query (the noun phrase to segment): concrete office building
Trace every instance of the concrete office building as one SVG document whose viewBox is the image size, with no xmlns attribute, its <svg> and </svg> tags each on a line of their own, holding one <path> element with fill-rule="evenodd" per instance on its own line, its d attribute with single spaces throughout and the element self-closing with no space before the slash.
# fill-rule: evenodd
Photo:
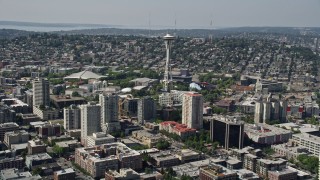
<svg viewBox="0 0 320 180">
<path fill-rule="evenodd" d="M 271 180 L 297 180 L 298 178 L 298 172 L 287 169 L 283 169 L 279 171 L 277 170 L 268 171 L 268 178 L 266 179 Z"/>
<path fill-rule="evenodd" d="M 28 106 L 33 107 L 33 91 L 32 90 L 28 90 L 26 91 L 25 92 L 24 101 L 27 105 L 28 103 Z"/>
<path fill-rule="evenodd" d="M 315 131 L 313 132 L 305 133 L 293 134 L 292 137 L 293 141 L 300 146 L 307 148 L 309 152 L 317 156 L 319 156 L 320 154 L 320 135 L 319 131 Z"/>
<path fill-rule="evenodd" d="M 168 167 L 175 166 L 180 164 L 180 161 L 178 157 L 174 154 L 173 154 L 169 151 L 162 151 L 158 153 L 154 153 L 150 154 L 151 160 L 151 162 L 154 166 L 159 167 Z"/>
<path fill-rule="evenodd" d="M 220 118 L 222 119 L 213 119 L 211 120 L 210 129 L 210 137 L 212 141 L 216 141 L 226 149 L 232 148 L 236 148 L 240 149 L 243 147 L 244 133 L 244 123 L 235 119 L 230 119 L 226 118 L 224 119 Z"/>
<path fill-rule="evenodd" d="M 52 108 L 44 109 L 39 108 L 41 107 L 33 106 L 33 114 L 36 114 L 41 119 L 45 121 L 47 120 L 51 120 L 58 119 L 59 117 L 59 110 L 57 109 Z"/>
<path fill-rule="evenodd" d="M 138 140 L 143 144 L 149 147 L 150 148 L 154 147 L 159 141 L 163 139 L 161 135 L 160 134 L 156 134 L 149 132 L 145 130 L 139 130 L 137 131 L 133 131 L 132 134 L 132 138 L 134 138 Z"/>
<path fill-rule="evenodd" d="M 140 179 L 140 177 L 139 173 L 138 173 L 132 169 L 131 168 L 127 168 L 125 169 L 120 169 L 119 172 L 110 170 L 105 173 L 105 180 L 127 180 Z"/>
<path fill-rule="evenodd" d="M 183 96 L 186 92 L 187 93 L 191 91 L 185 91 L 171 90 L 170 92 L 166 92 L 159 95 L 159 105 L 163 107 L 180 106 L 182 105 L 183 101 Z"/>
<path fill-rule="evenodd" d="M 75 171 L 71 168 L 66 168 L 68 169 L 64 169 L 57 171 L 54 172 L 54 180 L 70 180 L 75 179 L 76 175 Z"/>
<path fill-rule="evenodd" d="M 308 149 L 305 147 L 300 146 L 296 146 L 294 142 L 290 142 L 283 144 L 271 145 L 271 147 L 274 151 L 276 153 L 282 156 L 282 157 L 286 157 L 286 159 L 292 159 L 296 160 L 300 155 L 305 155 L 309 154 Z"/>
<path fill-rule="evenodd" d="M 2 99 L 1 101 L 8 106 L 14 111 L 17 113 L 27 113 L 31 112 L 31 108 L 25 103 L 19 99 L 15 98 L 10 98 L 6 99 Z"/>
<path fill-rule="evenodd" d="M 106 169 L 113 170 L 117 170 L 120 168 L 131 168 L 135 170 L 140 170 L 142 167 L 142 158 L 140 154 L 136 151 L 129 148 L 122 143 L 118 142 L 114 142 L 93 147 L 81 148 L 77 148 L 75 152 L 75 163 L 90 173 L 93 178 L 104 177 L 105 175 Z"/>
<path fill-rule="evenodd" d="M 256 83 L 256 92 L 260 92 L 264 90 L 264 89 L 268 89 L 268 92 L 279 92 L 283 90 L 283 83 L 281 82 L 273 81 L 258 79 Z"/>
<path fill-rule="evenodd" d="M 274 160 L 264 159 L 257 159 L 256 166 L 256 172 L 260 177 L 267 178 L 268 176 L 268 172 L 272 170 L 275 171 L 280 171 L 286 168 L 287 161 L 283 159 Z"/>
<path fill-rule="evenodd" d="M 35 122 L 40 121 L 40 117 L 36 116 L 38 115 L 32 114 L 18 114 L 17 117 L 18 115 L 21 119 L 22 123 L 22 125 L 30 125 L 31 122 Z"/>
<path fill-rule="evenodd" d="M 156 102 L 150 97 L 144 97 L 138 100 L 138 120 L 140 124 L 144 124 L 145 122 L 154 120 L 156 117 Z"/>
<path fill-rule="evenodd" d="M 100 94 L 99 98 L 99 102 L 101 107 L 101 127 L 103 132 L 109 133 L 114 132 L 121 129 L 120 128 L 119 115 L 118 116 L 119 110 L 119 96 L 117 95 L 111 94 L 103 95 L 105 94 Z"/>
<path fill-rule="evenodd" d="M 27 148 L 29 156 L 30 155 L 35 154 L 42 153 L 46 152 L 46 149 L 47 145 L 42 143 L 39 139 L 35 140 L 32 140 L 28 141 Z"/>
<path fill-rule="evenodd" d="M 50 98 L 52 105 L 58 109 L 62 109 L 68 107 L 72 105 L 78 105 L 85 104 L 86 102 L 85 98 L 81 97 L 73 97 L 69 95 L 50 95 Z"/>
<path fill-rule="evenodd" d="M 2 159 L 0 161 L 0 170 L 12 168 L 22 169 L 24 166 L 24 160 L 23 158 L 19 156 L 20 157 L 13 157 Z"/>
<path fill-rule="evenodd" d="M 92 136 L 88 136 L 87 139 L 87 147 L 91 147 L 99 145 L 104 144 L 115 142 L 115 138 L 112 135 L 104 133 L 105 132 L 95 132 L 97 133 L 93 133 Z"/>
<path fill-rule="evenodd" d="M 1 102 L 0 103 L 0 123 L 14 122 L 16 119 L 16 112 L 9 106 Z"/>
<path fill-rule="evenodd" d="M 245 127 L 244 132 L 246 135 L 246 137 L 255 143 L 260 144 L 265 144 L 269 145 L 282 143 L 287 142 L 292 136 L 292 132 L 288 130 L 265 124 L 253 124 L 255 125 L 249 124 L 245 124 Z"/>
<path fill-rule="evenodd" d="M 80 108 L 74 105 L 69 106 L 71 107 L 65 108 L 64 109 L 64 126 L 65 130 L 80 129 L 81 127 L 81 113 Z"/>
<path fill-rule="evenodd" d="M 190 93 L 186 93 L 183 95 L 182 114 L 182 124 L 185 124 L 189 127 L 187 128 L 202 129 L 203 127 L 203 97 L 201 94 L 189 92 Z"/>
<path fill-rule="evenodd" d="M 4 124 L 0 124 L 0 141 L 3 141 L 4 139 L 5 133 L 8 132 L 15 131 L 19 129 L 19 128 L 18 124 L 14 123 L 2 123 Z"/>
<path fill-rule="evenodd" d="M 19 169 L 15 168 L 11 168 L 9 169 L 5 169 L 0 172 L 0 179 L 5 180 L 21 179 L 24 180 L 30 179 L 33 180 L 40 180 L 41 178 L 41 176 L 39 175 L 35 175 L 33 176 L 30 172 L 26 171 L 28 172 L 21 172 Z"/>
<path fill-rule="evenodd" d="M 257 162 L 258 157 L 252 154 L 245 154 L 244 157 L 243 164 L 243 168 L 247 169 L 251 171 L 256 172 Z"/>
<path fill-rule="evenodd" d="M 199 176 L 201 180 L 217 180 L 215 179 L 224 180 L 237 180 L 238 178 L 238 174 L 230 170 L 219 165 L 213 164 L 214 163 L 209 163 L 209 165 L 201 167 L 200 170 Z"/>
<path fill-rule="evenodd" d="M 101 122 L 100 124 L 101 118 L 101 113 L 100 115 L 101 110 L 101 106 L 93 103 L 87 103 L 89 104 L 81 105 L 80 104 L 81 118 L 81 142 L 84 146 L 87 142 L 87 136 L 91 136 L 93 132 L 94 133 L 97 132 L 101 132 Z"/>
<path fill-rule="evenodd" d="M 12 144 L 16 144 L 27 143 L 29 140 L 29 133 L 28 133 L 24 130 L 18 130 L 16 131 L 6 132 L 4 138 L 4 144 L 10 149 Z"/>
<path fill-rule="evenodd" d="M 46 106 L 50 106 L 50 100 L 49 85 L 49 81 L 47 79 L 43 79 L 41 78 L 33 81 L 33 106 L 39 106 L 41 105 Z"/>
<path fill-rule="evenodd" d="M 57 123 L 58 124 L 49 123 L 45 123 L 47 124 L 40 125 L 38 129 L 38 133 L 39 137 L 43 138 L 47 138 L 51 136 L 60 136 L 61 134 L 61 125 Z"/>
<path fill-rule="evenodd" d="M 33 165 L 34 166 L 41 165 L 48 163 L 52 163 L 53 161 L 52 157 L 49 154 L 45 153 L 41 153 L 39 154 L 31 155 L 27 155 L 25 158 L 25 163 L 28 168 L 32 170 Z"/>
</svg>

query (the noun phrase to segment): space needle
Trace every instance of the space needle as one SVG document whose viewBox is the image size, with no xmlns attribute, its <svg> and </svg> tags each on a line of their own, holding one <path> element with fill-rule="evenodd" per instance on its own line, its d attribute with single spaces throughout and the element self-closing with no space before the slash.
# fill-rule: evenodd
<svg viewBox="0 0 320 180">
<path fill-rule="evenodd" d="M 169 91 L 169 87 L 168 86 L 171 82 L 172 77 L 171 76 L 171 68 L 169 67 L 171 62 L 170 61 L 170 50 L 172 41 L 176 38 L 175 37 L 169 34 L 168 34 L 163 37 L 163 38 L 165 42 L 166 50 L 166 59 L 165 70 L 163 82 L 164 86 L 163 89 L 166 93 L 167 92 Z"/>
</svg>

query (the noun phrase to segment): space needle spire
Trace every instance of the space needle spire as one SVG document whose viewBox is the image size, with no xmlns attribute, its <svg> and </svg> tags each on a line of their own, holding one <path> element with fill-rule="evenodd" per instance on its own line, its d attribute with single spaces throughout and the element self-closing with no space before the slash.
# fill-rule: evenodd
<svg viewBox="0 0 320 180">
<path fill-rule="evenodd" d="M 169 92 L 169 87 L 168 87 L 171 82 L 171 73 L 170 62 L 171 64 L 170 57 L 170 50 L 172 41 L 176 38 L 168 33 L 167 35 L 163 37 L 164 41 L 165 41 L 166 51 L 166 58 L 165 71 L 164 75 L 163 84 L 164 85 L 163 89 L 165 92 Z"/>
</svg>

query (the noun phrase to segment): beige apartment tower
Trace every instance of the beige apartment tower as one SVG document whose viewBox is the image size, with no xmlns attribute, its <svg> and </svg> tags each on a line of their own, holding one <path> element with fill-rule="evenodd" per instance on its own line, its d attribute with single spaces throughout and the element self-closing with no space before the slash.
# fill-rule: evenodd
<svg viewBox="0 0 320 180">
<path fill-rule="evenodd" d="M 183 95 L 182 114 L 182 124 L 185 124 L 189 127 L 187 128 L 202 129 L 203 127 L 203 96 L 200 94 L 192 92 L 188 92 L 190 93 L 186 93 Z"/>
</svg>

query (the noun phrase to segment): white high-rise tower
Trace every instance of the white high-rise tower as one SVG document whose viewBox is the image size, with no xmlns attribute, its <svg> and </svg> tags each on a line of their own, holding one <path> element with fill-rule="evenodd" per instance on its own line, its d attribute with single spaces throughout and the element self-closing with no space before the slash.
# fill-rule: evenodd
<svg viewBox="0 0 320 180">
<path fill-rule="evenodd" d="M 101 125 L 100 121 L 101 117 L 101 106 L 96 104 L 92 102 L 90 102 L 87 104 L 80 105 L 81 126 L 81 142 L 85 147 L 87 143 L 87 138 L 88 136 L 92 136 L 92 133 L 101 132 Z"/>
<path fill-rule="evenodd" d="M 163 82 L 164 86 L 163 90 L 166 92 L 168 92 L 170 91 L 168 86 L 171 82 L 171 75 L 170 62 L 171 64 L 170 59 L 170 50 L 172 41 L 176 38 L 175 37 L 170 35 L 171 34 L 167 34 L 167 35 L 163 37 L 164 41 L 165 41 L 166 49 L 166 59 L 165 70 Z"/>
<path fill-rule="evenodd" d="M 118 113 L 119 111 L 119 95 L 109 94 L 103 95 L 105 94 L 100 94 L 99 98 L 99 102 L 101 106 L 101 127 L 103 132 L 109 133 L 117 131 L 121 129 Z"/>
</svg>

